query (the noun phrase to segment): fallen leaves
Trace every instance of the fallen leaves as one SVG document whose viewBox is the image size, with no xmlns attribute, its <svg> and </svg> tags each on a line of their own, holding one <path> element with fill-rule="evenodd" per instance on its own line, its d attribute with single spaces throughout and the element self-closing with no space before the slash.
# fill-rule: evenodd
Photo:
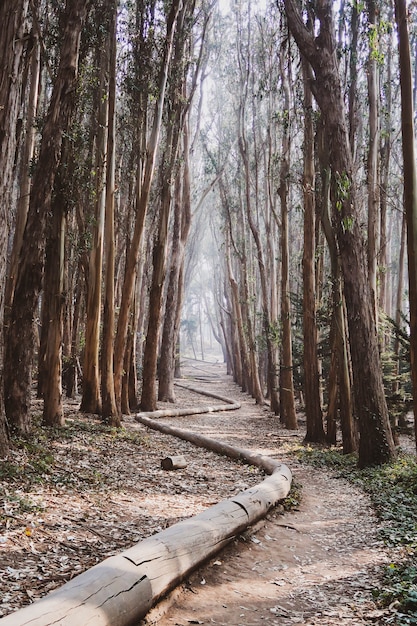
<svg viewBox="0 0 417 626">
<path fill-rule="evenodd" d="M 259 481 L 259 473 L 245 465 L 236 465 L 229 460 L 196 448 L 190 444 L 146 429 L 127 417 L 120 431 L 105 426 L 96 419 L 72 413 L 68 415 L 67 427 L 52 434 L 40 428 L 33 440 L 23 441 L 12 452 L 0 475 L 0 617 L 35 600 L 98 562 L 187 517 L 194 515 L 225 498 L 231 497 L 242 485 L 251 486 Z M 183 455 L 187 458 L 188 467 L 168 473 L 161 468 L 161 457 Z M 178 390 L 178 401 L 181 405 L 196 403 L 195 394 L 187 390 Z"/>
</svg>

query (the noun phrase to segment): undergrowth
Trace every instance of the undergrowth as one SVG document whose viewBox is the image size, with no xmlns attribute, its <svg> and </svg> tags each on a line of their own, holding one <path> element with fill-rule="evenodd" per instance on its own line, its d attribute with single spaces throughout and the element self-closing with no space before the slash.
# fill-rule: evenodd
<svg viewBox="0 0 417 626">
<path fill-rule="evenodd" d="M 393 462 L 377 467 L 358 469 L 355 455 L 344 455 L 337 450 L 306 447 L 294 452 L 300 460 L 314 466 L 330 468 L 337 477 L 342 477 L 359 486 L 369 495 L 377 515 L 384 523 L 381 532 L 382 538 L 388 546 L 400 548 L 405 557 L 401 563 L 392 563 L 386 568 L 380 588 L 373 591 L 373 595 L 382 607 L 390 606 L 396 609 L 395 624 L 399 626 L 417 624 L 417 464 L 416 457 L 402 454 Z"/>
<path fill-rule="evenodd" d="M 10 500 L 12 496 L 6 494 L 6 485 L 13 486 L 18 485 L 20 491 L 29 493 L 36 484 L 49 484 L 57 486 L 72 486 L 86 489 L 106 484 L 106 477 L 96 471 L 93 464 L 84 464 L 82 473 L 71 466 L 70 458 L 80 459 L 93 453 L 97 455 L 107 454 L 117 444 L 127 443 L 134 447 L 148 447 L 149 440 L 141 434 L 124 429 L 117 429 L 93 420 L 89 421 L 81 419 L 67 420 L 66 425 L 60 428 L 48 428 L 41 425 L 40 420 L 35 417 L 32 432 L 28 436 L 13 437 L 10 455 L 0 465 L 0 492 L 0 497 Z M 21 510 L 26 506 L 23 502 Z"/>
</svg>

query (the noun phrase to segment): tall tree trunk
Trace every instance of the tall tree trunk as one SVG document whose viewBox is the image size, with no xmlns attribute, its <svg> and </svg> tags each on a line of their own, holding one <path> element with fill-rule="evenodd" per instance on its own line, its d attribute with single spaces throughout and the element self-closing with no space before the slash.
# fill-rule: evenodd
<svg viewBox="0 0 417 626">
<path fill-rule="evenodd" d="M 5 378 L 6 412 L 9 422 L 16 431 L 27 432 L 30 428 L 30 399 L 34 345 L 33 322 L 43 277 L 45 245 L 45 232 L 56 173 L 60 162 L 63 133 L 68 126 L 73 108 L 78 62 L 79 40 L 86 13 L 86 0 L 74 0 L 67 3 L 65 26 L 61 50 L 59 67 L 43 132 L 38 162 L 33 181 L 28 214 L 18 272 L 11 316 L 11 323 L 8 330 L 6 344 L 6 358 L 9 365 Z"/>
<path fill-rule="evenodd" d="M 393 458 L 395 452 L 384 391 L 373 304 L 368 277 L 364 243 L 359 221 L 359 214 L 353 179 L 353 167 L 345 116 L 343 95 L 339 75 L 334 34 L 333 3 L 329 0 L 322 1 L 316 8 L 317 17 L 321 25 L 317 38 L 309 32 L 304 24 L 295 0 L 284 0 L 285 7 L 290 27 L 301 52 L 309 61 L 315 73 L 315 80 L 312 84 L 312 89 L 323 115 L 330 164 L 332 171 L 332 200 L 334 208 L 333 215 L 341 259 L 347 310 L 355 396 L 355 407 L 360 427 L 359 466 L 364 466 L 384 463 Z"/>
<path fill-rule="evenodd" d="M 117 23 L 117 0 L 111 0 L 110 7 L 111 12 L 109 34 L 109 82 L 108 121 L 106 179 L 105 218 L 104 240 L 105 248 L 105 270 L 102 349 L 101 362 L 101 385 L 102 407 L 102 418 L 112 426 L 119 427 L 121 423 L 121 416 L 116 403 L 114 386 L 113 363 L 113 353 L 115 310 L 115 229 L 114 225 L 115 217 L 115 149 L 116 127 L 116 59 Z"/>
<path fill-rule="evenodd" d="M 157 399 L 156 382 L 158 350 L 159 345 L 160 323 L 162 312 L 162 303 L 163 289 L 165 282 L 168 240 L 168 228 L 171 205 L 171 190 L 165 187 L 165 193 L 162 194 L 157 236 L 154 244 L 152 262 L 153 271 L 149 302 L 149 313 L 143 361 L 142 392 L 140 406 L 143 411 L 152 411 L 156 410 Z"/>
<path fill-rule="evenodd" d="M 402 305 L 404 294 L 404 272 L 407 231 L 407 221 L 405 213 L 402 218 L 401 228 L 400 251 L 398 262 L 398 279 L 396 297 L 395 316 L 395 320 L 397 327 L 401 327 L 402 317 Z M 398 334 L 397 335 L 394 342 L 394 356 L 396 364 L 396 379 L 393 384 L 393 394 L 399 393 L 400 387 L 398 378 L 400 373 L 400 361 L 399 357 L 400 353 L 400 342 Z"/>
<path fill-rule="evenodd" d="M 400 64 L 401 105 L 401 119 L 403 158 L 404 184 L 404 205 L 407 223 L 407 240 L 410 314 L 410 348 L 414 411 L 416 416 L 417 396 L 417 179 L 415 145 L 412 81 L 412 76 L 410 48 L 407 18 L 407 5 L 405 0 L 395 0 L 395 10 L 398 33 L 398 41 Z M 415 417 L 415 433 L 417 446 L 417 421 Z"/>
<path fill-rule="evenodd" d="M 321 127 L 318 141 L 319 147 L 318 151 L 322 178 L 321 211 L 321 222 L 328 246 L 330 259 L 332 287 L 332 298 L 333 304 L 330 339 L 331 359 L 328 388 L 329 392 L 329 400 L 327 421 L 328 425 L 327 439 L 329 443 L 335 443 L 337 411 L 339 411 L 342 436 L 343 452 L 347 454 L 358 450 L 358 435 L 353 413 L 353 405 L 348 338 L 342 276 L 339 252 L 335 234 L 331 222 L 329 202 L 330 198 L 330 175 L 327 149 Z"/>
<path fill-rule="evenodd" d="M 377 260 L 379 249 L 379 173 L 378 160 L 379 134 L 379 116 L 378 107 L 379 89 L 378 80 L 379 76 L 377 56 L 379 50 L 378 33 L 375 0 L 367 0 L 369 24 L 369 31 L 368 35 L 369 43 L 368 68 L 367 76 L 368 80 L 369 126 L 369 138 L 367 168 L 368 184 L 368 271 L 375 316 L 377 321 Z"/>
<path fill-rule="evenodd" d="M 227 273 L 230 286 L 231 296 L 231 316 L 236 326 L 236 338 L 238 343 L 233 351 L 234 356 L 239 363 L 234 365 L 238 374 L 241 372 L 241 386 L 243 391 L 249 391 L 249 386 L 250 370 L 248 349 L 247 344 L 242 314 L 241 303 L 238 284 L 233 272 L 230 245 L 230 232 L 226 230 L 225 252 L 227 265 Z"/>
<path fill-rule="evenodd" d="M 16 210 L 15 230 L 13 240 L 13 244 L 10 257 L 8 277 L 6 284 L 6 292 L 5 299 L 6 315 L 10 310 L 13 298 L 17 270 L 29 205 L 31 180 L 30 171 L 31 163 L 33 158 L 35 142 L 35 121 L 37 109 L 39 84 L 40 66 L 40 49 L 38 37 L 33 36 L 33 45 L 31 51 L 30 76 L 30 82 L 29 97 L 27 105 L 26 124 L 26 130 L 22 158 L 21 175 L 18 204 Z"/>
<path fill-rule="evenodd" d="M 184 168 L 178 172 L 174 198 L 174 222 L 170 272 L 166 300 L 165 313 L 161 345 L 161 352 L 159 368 L 159 383 L 158 396 L 161 401 L 175 402 L 174 382 L 175 362 L 179 325 L 178 315 L 181 309 L 182 291 L 181 281 L 183 274 L 182 269 L 184 261 L 185 246 L 187 241 L 191 225 L 191 206 L 190 189 L 188 121 L 184 126 L 183 140 L 184 144 L 183 152 Z"/>
<path fill-rule="evenodd" d="M 350 28 L 351 32 L 350 54 L 349 61 L 349 69 L 350 79 L 348 97 L 348 112 L 349 134 L 349 142 L 352 154 L 352 159 L 355 164 L 356 161 L 357 143 L 356 139 L 358 122 L 358 99 L 357 92 L 358 72 L 357 68 L 358 58 L 358 24 L 359 20 L 357 3 L 352 3 Z"/>
<path fill-rule="evenodd" d="M 271 405 L 271 409 L 277 416 L 280 409 L 278 395 L 278 390 L 277 363 L 275 357 L 275 351 L 272 339 L 268 284 L 267 285 L 266 269 L 263 249 L 260 232 L 252 214 L 250 165 L 249 164 L 248 148 L 244 130 L 243 119 L 240 128 L 239 146 L 244 168 L 245 176 L 245 204 L 247 220 L 253 237 L 255 242 L 261 288 L 262 316 L 264 333 L 267 349 L 267 384 Z"/>
<path fill-rule="evenodd" d="M 43 416 L 43 423 L 48 426 L 64 426 L 64 413 L 62 401 L 62 353 L 63 317 L 65 301 L 64 288 L 64 253 L 65 247 L 66 213 L 67 207 L 63 191 L 55 189 L 52 205 L 52 213 L 48 226 L 46 249 L 44 300 L 43 309 L 45 313 L 42 317 L 42 334 L 44 338 L 43 369 L 42 395 L 44 399 Z"/>
<path fill-rule="evenodd" d="M 295 405 L 293 377 L 290 297 L 289 288 L 289 255 L 288 232 L 288 205 L 290 158 L 290 96 L 288 79 L 284 61 L 285 49 L 283 46 L 280 59 L 284 99 L 284 111 L 280 181 L 279 194 L 281 205 L 281 311 L 282 341 L 280 371 L 280 404 L 281 420 L 288 429 L 297 429 L 298 427 Z"/>
<path fill-rule="evenodd" d="M 393 37 L 390 33 L 386 58 L 385 97 L 384 108 L 383 141 L 380 150 L 381 172 L 380 199 L 380 243 L 379 264 L 380 268 L 379 277 L 379 308 L 390 315 L 390 310 L 388 294 L 388 282 L 389 271 L 387 237 L 387 216 L 390 166 L 391 156 L 392 132 L 392 45 Z M 392 21 L 392 6 L 390 9 L 390 21 Z"/>
<path fill-rule="evenodd" d="M 320 382 L 318 362 L 316 314 L 315 239 L 316 235 L 315 222 L 316 209 L 315 204 L 314 134 L 313 123 L 313 101 L 309 83 L 312 77 L 311 69 L 307 61 L 303 58 L 304 110 L 304 163 L 303 184 L 304 206 L 304 237 L 303 260 L 303 339 L 304 347 L 303 356 L 305 409 L 307 430 L 305 440 L 309 442 L 323 443 L 326 439 L 323 424 L 323 418 L 320 397 Z"/>
<path fill-rule="evenodd" d="M 100 330 L 102 315 L 101 307 L 102 293 L 102 278 L 105 218 L 106 200 L 106 169 L 108 129 L 108 67 L 109 61 L 106 43 L 98 52 L 98 61 L 100 69 L 100 84 L 97 96 L 98 104 L 97 132 L 95 166 L 95 214 L 93 239 L 90 252 L 87 287 L 87 294 L 85 340 L 83 367 L 82 396 L 80 410 L 87 413 L 102 414 L 102 404 L 100 380 L 100 360 L 99 356 L 100 344 Z"/>
<path fill-rule="evenodd" d="M 0 63 L 0 212 L 0 363 L 0 455 L 4 457 L 8 448 L 8 437 L 6 427 L 3 384 L 5 369 L 4 346 L 3 333 L 4 307 L 4 296 L 6 273 L 6 263 L 8 243 L 8 220 L 11 203 L 12 177 L 15 156 L 17 135 L 16 126 L 19 114 L 22 82 L 22 65 L 24 46 L 25 20 L 28 7 L 28 0 L 4 0 L 0 5 L 0 48 L 2 52 Z"/>
</svg>

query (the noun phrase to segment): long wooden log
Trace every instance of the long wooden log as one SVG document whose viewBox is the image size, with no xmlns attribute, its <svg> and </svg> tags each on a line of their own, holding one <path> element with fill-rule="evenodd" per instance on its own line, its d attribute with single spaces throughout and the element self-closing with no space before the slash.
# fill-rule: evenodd
<svg viewBox="0 0 417 626">
<path fill-rule="evenodd" d="M 202 447 L 207 447 L 233 458 L 242 460 L 261 468 L 270 475 L 258 485 L 212 507 L 192 518 L 183 521 L 139 543 L 118 555 L 105 560 L 29 606 L 1 619 L 1 626 L 74 626 L 132 626 L 145 616 L 152 606 L 168 592 L 180 583 L 190 572 L 217 552 L 233 538 L 266 514 L 268 510 L 288 495 L 291 485 L 291 473 L 288 467 L 270 458 L 192 433 L 164 425 L 141 414 L 135 418 L 149 427 L 186 439 Z M 170 413 L 179 414 L 175 410 Z"/>
</svg>

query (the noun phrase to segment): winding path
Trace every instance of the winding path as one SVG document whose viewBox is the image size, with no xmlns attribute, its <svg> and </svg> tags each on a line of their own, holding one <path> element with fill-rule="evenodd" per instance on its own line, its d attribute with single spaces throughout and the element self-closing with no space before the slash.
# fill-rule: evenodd
<svg viewBox="0 0 417 626">
<path fill-rule="evenodd" d="M 378 587 L 382 568 L 390 561 L 390 554 L 378 537 L 378 523 L 367 496 L 343 479 L 335 478 L 328 472 L 297 463 L 289 453 L 293 443 L 302 441 L 304 433 L 302 419 L 300 432 L 282 430 L 266 408 L 256 406 L 251 398 L 237 391 L 235 385 L 223 375 L 221 366 L 197 364 L 201 384 L 208 391 L 215 391 L 239 401 L 242 408 L 232 414 L 218 413 L 214 415 L 171 418 L 163 421 L 174 427 L 178 426 L 235 445 L 250 448 L 255 452 L 277 458 L 291 468 L 295 482 L 302 486 L 303 497 L 299 510 L 283 515 L 278 506 L 260 522 L 194 574 L 164 602 L 152 610 L 141 624 L 157 624 L 161 626 L 185 626 L 191 624 L 215 624 L 227 626 L 284 625 L 333 625 L 385 624 L 392 614 L 378 609 L 373 600 L 372 589 Z M 186 372 L 191 376 L 197 369 L 189 367 Z"/>
<path fill-rule="evenodd" d="M 41 600 L 0 620 L 6 626 L 59 624 L 73 626 L 108 624 L 114 626 L 136 625 L 183 626 L 190 624 L 223 624 L 229 626 L 271 624 L 328 625 L 385 624 L 389 614 L 378 610 L 372 599 L 372 589 L 377 587 L 381 568 L 391 558 L 378 537 L 378 525 L 366 496 L 343 480 L 333 478 L 329 473 L 296 463 L 291 451 L 293 444 L 302 441 L 303 428 L 296 432 L 283 430 L 266 407 L 259 407 L 226 376 L 222 364 L 188 364 L 185 372 L 190 381 L 198 376 L 200 386 L 223 402 L 227 398 L 234 399 L 227 412 L 222 405 L 214 405 L 215 411 L 161 411 L 150 418 L 142 414 L 141 421 L 171 434 L 190 430 L 199 446 L 215 439 L 221 451 L 260 466 L 272 474 L 253 489 L 247 489 L 242 484 L 242 492 L 194 517 L 179 523 L 92 568 Z M 282 485 L 289 482 L 288 465 L 296 483 L 302 485 L 304 495 L 298 511 L 283 514 L 282 507 L 270 508 L 283 496 Z M 156 600 L 164 596 L 181 579 L 186 581 L 152 609 Z M 207 558 L 212 559 L 199 569 L 194 569 Z"/>
</svg>

